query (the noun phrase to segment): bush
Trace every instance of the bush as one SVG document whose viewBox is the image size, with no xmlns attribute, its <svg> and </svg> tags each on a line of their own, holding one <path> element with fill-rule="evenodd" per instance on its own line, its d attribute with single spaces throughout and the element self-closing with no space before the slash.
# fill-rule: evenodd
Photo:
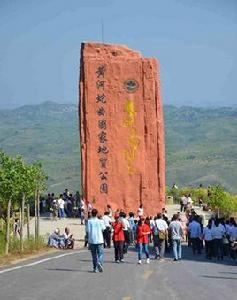
<svg viewBox="0 0 237 300">
<path fill-rule="evenodd" d="M 33 234 L 29 239 L 25 239 L 23 243 L 24 250 L 22 254 L 30 254 L 34 252 L 35 251 L 45 248 L 47 246 L 43 237 L 40 237 L 35 241 Z M 17 255 L 21 254 L 20 251 L 20 241 L 17 237 L 13 237 L 11 240 L 10 245 L 10 253 L 16 255 Z"/>
<path fill-rule="evenodd" d="M 45 241 L 44 237 L 41 236 L 35 241 L 33 234 L 28 241 L 28 239 L 25 239 L 23 243 L 24 249 L 23 253 L 20 253 L 20 241 L 18 237 L 12 237 L 10 241 L 10 243 L 9 254 L 18 256 L 19 255 L 31 254 L 37 251 L 48 248 L 47 247 L 47 245 Z M 5 236 L 3 232 L 0 232 L 0 256 L 4 256 L 5 252 Z"/>
<path fill-rule="evenodd" d="M 166 187 L 166 196 L 174 196 L 174 203 L 179 203 L 180 198 L 184 195 L 190 194 L 192 199 L 196 205 L 198 203 L 198 199 L 203 198 L 203 203 L 207 203 L 209 207 L 213 210 L 218 210 L 222 215 L 228 216 L 232 213 L 237 211 L 237 195 L 231 195 L 230 193 L 226 192 L 224 188 L 218 185 L 214 186 L 208 188 L 208 189 L 200 187 L 198 188 L 187 187 L 183 187 L 179 189 L 175 189 Z M 208 193 L 210 194 L 208 197 Z"/>
</svg>

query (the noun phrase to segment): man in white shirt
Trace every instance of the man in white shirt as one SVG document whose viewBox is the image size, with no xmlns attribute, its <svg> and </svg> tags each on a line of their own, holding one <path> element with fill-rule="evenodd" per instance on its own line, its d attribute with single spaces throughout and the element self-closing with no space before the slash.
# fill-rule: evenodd
<svg viewBox="0 0 237 300">
<path fill-rule="evenodd" d="M 63 199 L 63 195 L 61 194 L 58 200 L 59 210 L 59 218 L 62 219 L 60 218 L 65 218 L 65 211 L 64 207 L 65 205 L 65 201 Z"/>
<path fill-rule="evenodd" d="M 183 194 L 180 200 L 180 210 L 182 213 L 184 206 L 184 202 L 183 204 L 185 196 Z"/>
<path fill-rule="evenodd" d="M 138 209 L 138 217 L 139 217 L 143 216 L 144 212 L 143 205 L 141 204 Z"/>
<path fill-rule="evenodd" d="M 124 246 L 124 251 L 123 251 L 125 255 L 127 253 L 128 247 L 130 243 L 130 233 L 129 233 L 131 229 L 130 226 L 129 222 L 126 218 L 126 213 L 124 212 L 120 212 L 120 221 L 122 222 L 123 226 L 124 235 L 125 239 Z"/>
<path fill-rule="evenodd" d="M 190 210 L 192 207 L 193 201 L 190 194 L 189 194 L 187 198 L 187 206 Z"/>
<path fill-rule="evenodd" d="M 109 211 L 108 211 L 104 212 L 104 214 L 103 219 L 102 217 L 105 227 L 105 229 L 103 233 L 104 237 L 104 248 L 110 248 L 111 246 L 111 222 L 112 222 L 110 217 L 109 216 Z"/>
<path fill-rule="evenodd" d="M 157 229 L 158 235 L 157 245 L 156 254 L 155 258 L 162 259 L 164 258 L 165 247 L 165 243 L 167 236 L 168 225 L 167 225 L 166 221 L 162 219 L 162 215 L 160 212 L 158 215 L 157 213 L 157 218 L 154 222 L 154 228 Z"/>
</svg>

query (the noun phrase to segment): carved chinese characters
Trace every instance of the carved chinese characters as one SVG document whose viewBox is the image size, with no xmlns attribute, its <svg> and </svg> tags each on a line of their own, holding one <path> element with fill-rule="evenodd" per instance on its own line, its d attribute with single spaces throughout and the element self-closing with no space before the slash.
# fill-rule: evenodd
<svg viewBox="0 0 237 300">
<path fill-rule="evenodd" d="M 97 136 L 98 138 L 99 144 L 97 152 L 99 155 L 100 169 L 99 177 L 101 181 L 99 188 L 100 192 L 101 193 L 108 194 L 108 187 L 107 178 L 108 172 L 103 170 L 103 169 L 107 170 L 107 166 L 105 162 L 107 162 L 107 155 L 109 152 L 107 145 L 106 121 L 105 117 L 106 113 L 105 107 L 106 101 L 106 97 L 104 93 L 105 85 L 105 74 L 106 70 L 104 65 L 99 65 L 97 68 L 96 72 L 97 78 L 96 84 L 97 92 L 98 92 L 96 96 L 96 103 L 102 105 L 97 108 L 97 116 L 99 117 L 98 122 L 98 126 L 99 132 Z M 103 113 L 98 113 L 98 112 L 102 112 Z"/>
</svg>

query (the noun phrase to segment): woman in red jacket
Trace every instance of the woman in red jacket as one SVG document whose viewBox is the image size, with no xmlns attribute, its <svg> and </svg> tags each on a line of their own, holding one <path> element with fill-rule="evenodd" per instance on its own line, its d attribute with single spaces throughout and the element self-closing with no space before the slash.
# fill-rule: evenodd
<svg viewBox="0 0 237 300">
<path fill-rule="evenodd" d="M 137 240 L 138 258 L 138 264 L 141 264 L 142 262 L 142 254 L 143 248 L 146 255 L 146 261 L 149 265 L 150 262 L 149 255 L 149 248 L 148 250 L 149 242 L 149 234 L 151 233 L 150 226 L 144 222 L 146 218 L 142 217 L 141 217 L 138 223 L 136 235 Z"/>
<path fill-rule="evenodd" d="M 123 226 L 119 219 L 119 213 L 116 213 L 114 217 L 115 218 L 115 222 L 112 223 L 112 226 L 114 230 L 113 235 L 113 240 L 115 257 L 115 261 L 118 263 L 123 262 L 123 250 L 125 238 L 124 235 Z"/>
</svg>

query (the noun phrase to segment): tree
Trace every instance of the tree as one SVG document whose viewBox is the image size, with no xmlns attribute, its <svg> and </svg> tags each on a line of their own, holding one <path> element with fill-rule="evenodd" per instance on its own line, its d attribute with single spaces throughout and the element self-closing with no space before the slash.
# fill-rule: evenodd
<svg viewBox="0 0 237 300">
<path fill-rule="evenodd" d="M 40 192 L 46 188 L 46 184 L 45 184 L 47 177 L 42 168 L 42 166 L 39 162 L 29 165 L 25 163 L 22 159 L 18 159 L 18 172 L 20 175 L 18 185 L 18 194 L 20 195 L 21 203 L 21 218 L 22 220 L 20 230 L 20 247 L 21 253 L 23 250 L 23 232 L 24 218 L 25 204 L 27 201 L 27 207 L 28 207 L 27 211 L 29 214 L 29 199 L 31 195 L 36 195 L 35 207 L 36 207 L 35 223 L 36 227 L 35 232 L 35 240 L 37 240 L 39 236 L 39 198 Z M 27 214 L 27 227 L 29 231 L 29 221 L 30 216 Z M 27 236 L 29 237 L 29 232 L 28 232 Z"/>
<path fill-rule="evenodd" d="M 40 193 L 45 190 L 46 190 L 46 184 L 47 176 L 43 169 L 42 170 L 42 166 L 40 162 L 35 162 L 31 167 L 33 182 L 32 188 L 33 188 L 35 200 L 35 241 L 38 239 L 39 235 L 39 225 L 40 207 Z"/>
<path fill-rule="evenodd" d="M 25 163 L 21 156 L 17 156 L 15 159 L 9 156 L 3 152 L 0 152 L 0 186 L 1 216 L 5 219 L 6 227 L 6 243 L 5 252 L 7 255 L 9 251 L 10 235 L 10 229 L 11 211 L 12 203 L 17 203 L 20 210 L 20 251 L 23 252 L 23 230 L 24 220 L 25 204 L 34 193 L 38 195 L 36 201 L 36 211 L 38 212 L 36 217 L 37 221 L 36 240 L 39 235 L 39 193 L 46 188 L 46 181 L 47 177 L 40 163 L 29 164 Z M 27 222 L 29 222 L 29 203 L 27 203 Z M 27 235 L 29 238 L 29 224 L 27 225 L 28 231 Z"/>
<path fill-rule="evenodd" d="M 18 177 L 17 168 L 15 160 L 1 151 L 0 154 L 0 195 L 1 201 L 3 205 L 2 217 L 5 219 L 6 227 L 6 235 L 5 254 L 9 254 L 10 234 L 10 223 L 11 211 L 12 201 L 16 200 L 17 194 L 17 190 L 16 186 L 17 186 Z"/>
<path fill-rule="evenodd" d="M 209 188 L 209 196 L 208 203 L 210 207 L 211 205 L 212 210 L 217 210 L 218 214 L 218 218 L 220 213 L 221 212 L 226 215 L 228 215 L 235 210 L 235 197 L 226 192 L 224 188 L 219 185 L 215 186 L 213 186 Z"/>
</svg>

